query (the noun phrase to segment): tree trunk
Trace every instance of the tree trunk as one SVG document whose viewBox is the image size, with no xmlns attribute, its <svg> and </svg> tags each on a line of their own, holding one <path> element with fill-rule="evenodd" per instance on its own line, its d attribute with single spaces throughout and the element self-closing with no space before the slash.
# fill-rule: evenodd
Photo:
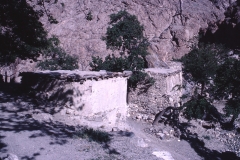
<svg viewBox="0 0 240 160">
<path fill-rule="evenodd" d="M 202 82 L 201 85 L 201 91 L 200 95 L 203 96 L 204 91 L 205 87 L 205 82 Z"/>
</svg>

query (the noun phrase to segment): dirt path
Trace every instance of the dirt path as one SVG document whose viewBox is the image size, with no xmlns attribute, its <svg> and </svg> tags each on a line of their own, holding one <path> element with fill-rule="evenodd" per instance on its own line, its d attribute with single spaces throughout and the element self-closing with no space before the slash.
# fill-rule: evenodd
<svg viewBox="0 0 240 160">
<path fill-rule="evenodd" d="M 168 160 L 194 160 L 207 159 L 210 157 L 214 160 L 214 156 L 220 154 L 213 151 L 207 150 L 203 147 L 198 149 L 194 148 L 194 141 L 188 141 L 175 139 L 163 141 L 147 133 L 143 130 L 150 125 L 149 124 L 135 121 L 130 118 L 127 121 L 128 127 L 128 131 L 121 131 L 109 132 L 111 140 L 107 142 L 103 142 L 91 141 L 87 138 L 80 138 L 77 133 L 81 130 L 82 126 L 72 126 L 56 120 L 54 116 L 44 112 L 40 108 L 48 107 L 43 105 L 44 106 L 39 107 L 35 100 L 23 95 L 11 94 L 0 92 L 0 156 L 3 160 L 8 154 L 12 154 L 23 160 L 91 160 L 95 159 L 110 160 L 114 159 L 125 160 L 159 160 L 163 159 Z M 39 115 L 38 117 L 33 115 Z M 210 156 L 204 156 L 208 154 Z"/>
</svg>

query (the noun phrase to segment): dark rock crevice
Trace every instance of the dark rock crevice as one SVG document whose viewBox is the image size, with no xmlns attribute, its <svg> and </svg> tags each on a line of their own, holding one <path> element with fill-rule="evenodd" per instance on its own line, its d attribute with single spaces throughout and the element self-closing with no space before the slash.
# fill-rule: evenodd
<svg viewBox="0 0 240 160">
<path fill-rule="evenodd" d="M 239 49 L 240 47 L 240 40 L 239 42 L 240 36 L 240 0 L 238 0 L 230 5 L 227 9 L 225 13 L 225 17 L 224 21 L 218 24 L 209 24 L 209 26 L 207 30 L 205 31 L 200 31 L 201 36 L 202 35 L 200 39 L 200 42 L 211 43 L 219 43 L 223 44 L 227 47 L 231 48 L 232 49 Z M 217 27 L 216 31 L 214 28 L 216 28 Z"/>
</svg>

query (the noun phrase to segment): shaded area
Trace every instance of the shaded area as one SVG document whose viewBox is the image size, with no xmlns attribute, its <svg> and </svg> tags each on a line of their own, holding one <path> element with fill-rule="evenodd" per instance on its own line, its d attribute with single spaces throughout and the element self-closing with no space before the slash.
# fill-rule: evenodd
<svg viewBox="0 0 240 160">
<path fill-rule="evenodd" d="M 0 131 L 7 132 L 5 131 L 10 131 L 16 133 L 23 131 L 40 131 L 42 132 L 38 134 L 34 134 L 28 138 L 33 138 L 45 136 L 49 136 L 55 139 L 54 140 L 53 142 L 50 143 L 64 144 L 68 142 L 67 141 L 63 141 L 58 139 L 72 138 L 72 134 L 75 130 L 75 126 L 69 126 L 65 124 L 60 122 L 46 121 L 40 122 L 32 118 L 31 114 L 27 114 L 24 111 L 34 108 L 34 105 L 25 102 L 24 105 L 18 104 L 11 105 L 11 103 L 6 102 L 8 103 L 2 103 L 0 107 L 0 111 L 2 112 L 0 118 L 1 125 L 0 126 Z"/>
<path fill-rule="evenodd" d="M 1 136 L 1 135 L 0 133 L 0 153 L 6 153 L 7 152 L 6 147 L 7 145 L 1 141 L 1 139 L 2 139 L 6 136 Z M 0 157 L 0 159 L 1 159 L 1 158 Z"/>
<path fill-rule="evenodd" d="M 117 149 L 111 148 L 109 144 L 112 138 L 110 134 L 97 130 L 90 129 L 85 126 L 75 126 L 67 125 L 61 122 L 55 121 L 51 119 L 44 119 L 43 121 L 39 121 L 34 119 L 32 113 L 28 111 L 30 111 L 43 113 L 48 113 L 52 114 L 57 112 L 50 112 L 52 111 L 47 109 L 49 104 L 53 110 L 55 106 L 47 103 L 50 101 L 45 101 L 42 99 L 36 99 L 37 97 L 31 95 L 30 91 L 19 84 L 4 84 L 0 84 L 0 159 L 6 157 L 7 153 L 9 153 L 8 148 L 8 144 L 3 143 L 2 140 L 6 137 L 1 136 L 1 132 L 6 134 L 7 132 L 12 133 L 16 133 L 21 134 L 26 131 L 30 132 L 29 139 L 35 139 L 41 137 L 50 137 L 50 141 L 46 141 L 51 145 L 64 145 L 71 142 L 71 138 L 75 138 L 78 133 L 77 138 L 81 138 L 86 139 L 90 141 L 94 141 L 100 144 L 105 151 L 109 154 L 121 154 L 115 150 Z M 31 160 L 35 159 L 39 156 L 41 156 L 41 152 L 45 148 L 43 148 L 36 152 L 36 151 L 31 155 L 27 154 L 18 158 L 26 160 Z M 33 141 L 34 143 L 39 141 Z M 38 145 L 37 143 L 34 145 Z"/>
<path fill-rule="evenodd" d="M 1 141 L 6 137 L 2 136 L 1 137 L 1 133 L 4 133 L 4 136 L 7 132 L 16 133 L 21 133 L 25 131 L 29 131 L 31 135 L 29 137 L 30 139 L 47 136 L 51 138 L 49 142 L 50 145 L 63 145 L 69 142 L 69 139 L 72 138 L 72 133 L 76 131 L 74 126 L 70 126 L 60 122 L 54 122 L 50 120 L 46 121 L 42 121 L 40 122 L 32 118 L 32 115 L 28 113 L 31 110 L 38 109 L 42 112 L 46 112 L 45 106 L 44 104 L 42 109 L 38 107 L 40 100 L 36 99 L 29 95 L 29 91 L 24 88 L 18 84 L 11 84 L 5 83 L 7 84 L 0 84 L 0 151 L 1 155 L 0 156 L 6 155 L 9 151 L 7 149 L 9 146 Z M 20 159 L 28 160 L 37 159 L 35 158 L 41 154 L 37 152 L 31 156 L 27 155 Z M 45 101 L 40 103 L 46 103 Z"/>
<path fill-rule="evenodd" d="M 237 1 L 231 4 L 227 9 L 225 13 L 225 19 L 222 23 L 218 24 L 209 24 L 208 30 L 204 33 L 205 32 L 200 33 L 202 34 L 202 37 L 200 39 L 201 42 L 219 43 L 223 44 L 232 49 L 240 49 L 240 40 L 239 42 L 240 36 L 240 11 L 239 13 L 240 7 L 240 0 L 237 0 Z M 217 31 L 216 29 L 217 27 Z"/>
<path fill-rule="evenodd" d="M 41 99 L 37 99 L 34 97 L 29 96 L 28 91 L 24 89 L 21 85 L 17 84 L 1 84 L 0 87 L 1 88 L 0 93 L 0 104 L 1 102 L 0 109 L 1 113 L 0 120 L 1 124 L 0 127 L 0 131 L 11 131 L 18 132 L 26 130 L 31 131 L 37 130 L 41 130 L 43 132 L 38 135 L 33 135 L 31 138 L 48 135 L 56 137 L 64 138 L 71 137 L 71 133 L 75 131 L 75 126 L 69 126 L 63 123 L 59 122 L 47 121 L 43 121 L 42 123 L 38 121 L 33 119 L 31 114 L 28 114 L 27 111 L 35 109 L 39 109 L 40 111 L 47 112 L 47 110 L 43 108 L 43 111 L 39 107 L 39 103 L 47 103 L 47 101 L 41 101 Z M 46 106 L 43 107 L 48 108 Z"/>
<path fill-rule="evenodd" d="M 153 125 L 155 125 L 158 123 L 164 123 L 165 125 L 167 124 L 173 127 L 176 133 L 174 136 L 176 136 L 183 140 L 187 141 L 190 145 L 195 151 L 198 155 L 206 160 L 240 160 L 240 157 L 237 156 L 236 153 L 228 151 L 222 153 L 215 150 L 208 149 L 203 141 L 198 138 L 198 134 L 194 133 L 194 134 L 189 131 L 188 128 L 188 127 L 192 126 L 191 123 L 187 122 L 180 123 L 179 120 L 179 112 L 178 112 L 174 114 L 174 111 L 172 107 L 173 112 L 167 113 L 167 111 L 171 109 L 171 107 L 168 107 L 157 115 L 156 115 Z M 209 126 L 204 126 L 203 124 L 203 127 L 207 129 L 213 128 L 215 127 L 211 125 Z M 167 118 L 163 120 L 163 116 Z M 179 110 L 179 108 L 175 109 L 175 110 Z"/>
<path fill-rule="evenodd" d="M 205 32 L 207 33 L 200 33 L 203 35 L 200 39 L 200 42 L 211 43 L 216 43 L 225 44 L 228 48 L 235 49 L 240 49 L 240 44 L 239 40 L 240 36 L 240 23 L 236 24 L 229 23 L 225 22 L 221 23 L 223 24 L 218 25 L 218 29 L 216 32 L 212 33 L 212 32 L 210 29 Z"/>
<path fill-rule="evenodd" d="M 26 156 L 20 158 L 23 160 L 35 160 L 38 155 L 39 157 L 40 153 L 35 153 L 30 157 L 31 156 Z"/>
<path fill-rule="evenodd" d="M 187 141 L 188 141 L 191 146 L 196 152 L 197 154 L 207 160 L 238 160 L 240 159 L 235 153 L 227 151 L 222 153 L 215 150 L 211 150 L 209 149 L 204 146 L 204 142 L 198 139 L 196 135 L 188 135 L 188 137 L 183 137 L 181 138 Z"/>
<path fill-rule="evenodd" d="M 44 111 L 53 114 L 59 112 L 63 107 L 66 103 L 71 104 L 73 103 L 73 90 L 69 89 L 68 90 L 63 87 L 65 83 L 67 82 L 56 79 L 50 77 L 46 74 L 39 74 L 24 72 L 26 73 L 22 73 L 22 78 L 20 87 L 27 92 L 31 99 L 35 99 L 35 102 L 37 106 L 43 105 L 48 106 L 42 108 Z M 56 110 L 57 109 L 53 107 L 57 106 L 62 106 Z M 59 73 L 56 73 L 55 76 L 59 76 Z M 49 110 L 44 110 L 47 108 Z"/>
<path fill-rule="evenodd" d="M 74 133 L 75 138 L 76 137 L 85 138 L 89 140 L 90 141 L 94 141 L 100 143 L 106 143 L 110 142 L 111 139 L 109 134 L 106 132 L 98 130 L 95 130 L 91 128 L 84 127 L 80 129 Z"/>
<path fill-rule="evenodd" d="M 180 131 L 181 129 L 182 135 L 181 134 L 180 138 L 187 141 L 199 156 L 200 156 L 206 160 L 240 160 L 240 156 L 239 158 L 235 153 L 227 151 L 222 153 L 215 150 L 211 150 L 205 147 L 205 143 L 201 140 L 198 139 L 198 135 L 197 134 L 193 134 L 189 132 L 185 132 L 187 131 L 187 127 L 186 123 L 180 123 L 179 126 Z"/>
</svg>

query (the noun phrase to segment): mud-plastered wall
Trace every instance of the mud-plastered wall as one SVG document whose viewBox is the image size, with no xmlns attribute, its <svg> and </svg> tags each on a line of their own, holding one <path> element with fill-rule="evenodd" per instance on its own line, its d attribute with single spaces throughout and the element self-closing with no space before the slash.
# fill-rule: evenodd
<svg viewBox="0 0 240 160">
<path fill-rule="evenodd" d="M 181 63 L 172 62 L 168 64 L 169 68 L 151 68 L 145 69 L 145 72 L 155 79 L 155 83 L 145 92 L 142 92 L 141 88 L 144 86 L 139 86 L 134 90 L 128 93 L 129 113 L 132 116 L 137 119 L 143 120 L 147 121 L 152 122 L 156 114 L 160 111 L 164 109 L 169 106 L 179 107 L 181 99 L 180 98 L 182 95 L 182 76 Z"/>
</svg>

